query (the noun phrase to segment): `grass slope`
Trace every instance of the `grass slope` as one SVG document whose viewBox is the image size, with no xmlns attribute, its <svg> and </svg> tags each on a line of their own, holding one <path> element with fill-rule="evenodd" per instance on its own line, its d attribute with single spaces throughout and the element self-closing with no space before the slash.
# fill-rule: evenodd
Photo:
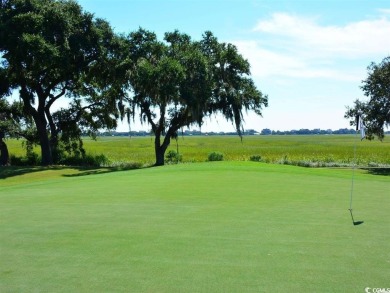
<svg viewBox="0 0 390 293">
<path fill-rule="evenodd" d="M 90 171 L 81 172 L 72 169 L 41 170 L 0 180 L 0 292 L 364 292 L 365 287 L 388 287 L 390 261 L 389 242 L 390 213 L 389 177 L 368 174 L 358 170 L 355 175 L 354 214 L 356 220 L 365 220 L 363 225 L 353 226 L 348 211 L 352 171 L 348 170 L 313 169 L 248 162 L 219 162 L 170 166 L 92 175 Z"/>
</svg>

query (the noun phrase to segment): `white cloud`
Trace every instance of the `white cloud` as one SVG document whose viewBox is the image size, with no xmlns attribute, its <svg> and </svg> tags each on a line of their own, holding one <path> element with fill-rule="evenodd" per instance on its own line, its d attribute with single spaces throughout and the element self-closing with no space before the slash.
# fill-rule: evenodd
<svg viewBox="0 0 390 293">
<path fill-rule="evenodd" d="M 351 58 L 362 57 L 374 54 L 381 54 L 386 55 L 390 53 L 390 20 L 385 16 L 372 20 L 364 20 L 347 24 L 343 26 L 336 26 L 334 25 L 322 26 L 316 23 L 317 18 L 305 18 L 283 13 L 274 13 L 270 20 L 259 21 L 255 27 L 254 31 L 287 38 L 291 44 L 305 51 L 309 51 L 318 55 L 322 54 L 329 55 L 336 55 Z"/>
<path fill-rule="evenodd" d="M 390 16 L 390 9 L 378 9 L 378 11 L 384 14 L 389 14 Z"/>
<path fill-rule="evenodd" d="M 290 77 L 297 78 L 326 78 L 349 81 L 359 81 L 362 79 L 362 75 L 358 72 L 349 71 L 348 74 L 344 71 L 331 66 L 325 66 L 321 60 L 313 61 L 306 58 L 300 54 L 296 54 L 289 52 L 279 52 L 263 48 L 259 42 L 253 41 L 235 41 L 234 43 L 237 47 L 239 51 L 244 57 L 248 59 L 251 65 L 251 71 L 252 75 L 259 77 L 276 76 L 288 78 Z"/>
<path fill-rule="evenodd" d="M 308 18 L 284 13 L 274 13 L 270 19 L 259 21 L 253 30 L 254 38 L 249 41 L 238 40 L 234 42 L 244 57 L 248 59 L 252 67 L 252 74 L 258 77 L 277 76 L 283 78 L 325 78 L 346 81 L 354 81 L 359 82 L 365 77 L 367 64 L 372 61 L 378 61 L 390 54 L 390 21 L 385 15 L 375 19 L 352 22 L 342 26 L 330 25 L 320 25 L 317 17 Z"/>
</svg>

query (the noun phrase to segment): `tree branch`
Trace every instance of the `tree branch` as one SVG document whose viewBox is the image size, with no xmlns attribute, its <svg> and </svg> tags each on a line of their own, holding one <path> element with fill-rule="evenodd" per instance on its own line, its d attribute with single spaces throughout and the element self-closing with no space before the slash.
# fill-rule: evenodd
<svg viewBox="0 0 390 293">
<path fill-rule="evenodd" d="M 153 120 L 152 115 L 149 104 L 144 102 L 144 103 L 141 104 L 141 110 L 146 116 L 148 120 L 148 123 L 151 124 L 153 133 L 154 132 L 155 134 L 157 130 L 157 126 L 156 124 Z"/>
</svg>

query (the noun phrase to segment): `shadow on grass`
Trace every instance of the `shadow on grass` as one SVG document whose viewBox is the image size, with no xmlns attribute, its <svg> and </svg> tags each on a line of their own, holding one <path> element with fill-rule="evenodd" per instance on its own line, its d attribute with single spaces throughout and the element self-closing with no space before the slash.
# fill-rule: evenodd
<svg viewBox="0 0 390 293">
<path fill-rule="evenodd" d="M 135 163 L 133 164 L 128 164 L 120 166 L 112 167 L 95 167 L 73 166 L 51 166 L 47 167 L 33 166 L 0 166 L 0 179 L 4 179 L 43 171 L 48 170 L 73 170 L 77 172 L 71 174 L 63 174 L 60 176 L 67 177 L 74 177 L 94 175 L 115 172 L 132 170 L 144 168 L 148 168 L 148 166 L 145 167 L 140 164 Z"/>
<path fill-rule="evenodd" d="M 364 170 L 366 170 L 369 174 L 373 175 L 390 176 L 390 168 L 364 168 Z"/>
<path fill-rule="evenodd" d="M 5 179 L 11 177 L 20 176 L 26 174 L 37 172 L 39 172 L 47 169 L 48 168 L 42 167 L 36 167 L 38 166 L 31 167 L 23 166 L 25 167 L 11 166 L 1 166 L 0 169 L 0 179 Z"/>
<path fill-rule="evenodd" d="M 68 177 L 76 177 L 93 175 L 109 173 L 123 171 L 134 170 L 143 168 L 147 168 L 148 167 L 143 167 L 139 165 L 125 165 L 127 166 L 109 167 L 97 167 L 93 168 L 79 167 L 70 167 L 68 168 L 75 169 L 79 172 L 72 174 L 64 174 L 61 176 Z"/>
</svg>

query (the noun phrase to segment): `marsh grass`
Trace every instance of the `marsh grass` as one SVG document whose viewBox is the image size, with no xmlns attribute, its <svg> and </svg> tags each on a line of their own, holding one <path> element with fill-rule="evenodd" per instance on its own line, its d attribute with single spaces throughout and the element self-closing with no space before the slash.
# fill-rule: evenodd
<svg viewBox="0 0 390 293">
<path fill-rule="evenodd" d="M 195 162 L 204 162 L 208 160 L 208 155 L 214 152 L 223 154 L 226 161 L 249 161 L 258 155 L 262 162 L 295 165 L 308 167 L 339 166 L 350 166 L 355 163 L 360 166 L 374 166 L 381 167 L 390 165 L 390 140 L 386 137 L 383 143 L 377 140 L 371 141 L 360 141 L 355 135 L 331 135 L 289 136 L 244 136 L 242 141 L 236 136 L 189 136 L 179 137 L 177 141 L 173 141 L 167 151 L 178 151 L 182 163 Z M 88 154 L 95 156 L 104 154 L 112 165 L 137 163 L 146 166 L 155 163 L 153 137 L 100 137 L 95 141 L 85 137 L 84 144 Z M 24 155 L 20 141 L 8 140 L 10 153 L 14 155 Z M 354 148 L 356 144 L 356 160 L 354 160 Z"/>
</svg>

